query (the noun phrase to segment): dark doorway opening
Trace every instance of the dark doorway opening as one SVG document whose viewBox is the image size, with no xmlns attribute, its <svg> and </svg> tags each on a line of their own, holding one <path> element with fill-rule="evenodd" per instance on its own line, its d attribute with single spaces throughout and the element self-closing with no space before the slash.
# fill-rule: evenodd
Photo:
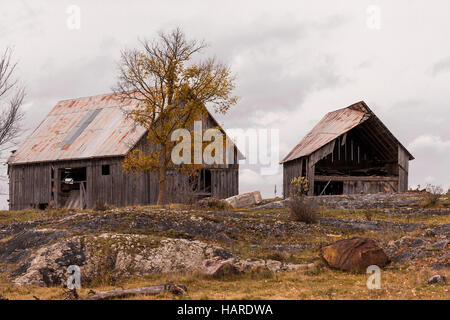
<svg viewBox="0 0 450 320">
<path fill-rule="evenodd" d="M 334 181 L 328 182 L 322 181 L 318 181 L 314 183 L 314 195 L 321 195 L 319 194 L 326 195 L 342 195 L 343 193 L 343 182 L 338 182 Z"/>
<path fill-rule="evenodd" d="M 192 189 L 198 198 L 211 196 L 211 186 L 212 184 L 211 171 L 206 169 L 202 169 L 200 170 L 199 170 L 197 175 L 189 178 L 189 183 L 192 187 Z"/>
<path fill-rule="evenodd" d="M 58 205 L 67 207 L 72 208 L 79 208 L 83 209 L 86 205 L 86 186 L 87 182 L 86 167 L 81 167 L 77 168 L 68 168 L 60 169 L 60 191 L 59 196 Z"/>
<path fill-rule="evenodd" d="M 199 191 L 207 193 L 211 193 L 211 171 L 209 170 L 201 170 L 200 173 L 200 189 Z"/>
</svg>

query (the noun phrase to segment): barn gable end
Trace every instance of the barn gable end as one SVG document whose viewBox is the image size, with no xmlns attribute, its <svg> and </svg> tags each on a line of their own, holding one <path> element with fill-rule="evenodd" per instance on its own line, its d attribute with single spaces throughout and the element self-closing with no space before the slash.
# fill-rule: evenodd
<svg viewBox="0 0 450 320">
<path fill-rule="evenodd" d="M 303 176 L 309 180 L 310 184 L 309 195 L 334 194 L 371 193 L 382 192 L 405 192 L 408 187 L 408 162 L 414 158 L 362 100 L 348 107 L 328 113 L 288 154 L 281 162 L 283 166 L 283 188 L 285 197 L 290 195 L 290 182 L 294 177 Z"/>
</svg>

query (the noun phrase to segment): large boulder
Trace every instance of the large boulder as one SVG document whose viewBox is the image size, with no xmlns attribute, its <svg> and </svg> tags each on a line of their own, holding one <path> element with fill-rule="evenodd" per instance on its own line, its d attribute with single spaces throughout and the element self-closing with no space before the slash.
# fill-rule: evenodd
<svg viewBox="0 0 450 320">
<path fill-rule="evenodd" d="M 384 266 L 390 261 L 383 250 L 377 243 L 375 240 L 367 238 L 356 237 L 354 238 L 340 240 L 330 245 L 323 247 L 321 251 L 322 256 L 331 267 L 346 271 L 365 271 L 368 266 L 373 265 L 377 265 L 379 268 Z"/>
<path fill-rule="evenodd" d="M 262 198 L 260 192 L 258 191 L 253 191 L 255 192 L 250 192 L 241 194 L 227 198 L 226 197 L 225 202 L 232 206 L 234 208 L 240 208 L 247 207 L 260 204 L 262 202 Z"/>
</svg>

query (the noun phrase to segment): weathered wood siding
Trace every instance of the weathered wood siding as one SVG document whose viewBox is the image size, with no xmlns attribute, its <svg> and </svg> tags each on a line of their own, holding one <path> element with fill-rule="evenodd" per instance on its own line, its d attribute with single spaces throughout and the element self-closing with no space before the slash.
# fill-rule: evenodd
<svg viewBox="0 0 450 320">
<path fill-rule="evenodd" d="M 408 190 L 408 184 L 409 162 L 409 157 L 406 151 L 403 147 L 399 145 L 398 148 L 398 186 L 399 192 L 404 192 Z"/>
<path fill-rule="evenodd" d="M 67 168 L 73 168 L 86 167 L 86 202 L 88 207 L 94 206 L 97 199 L 116 206 L 124 206 L 140 204 L 153 204 L 157 203 L 158 185 L 157 175 L 149 173 L 128 173 L 122 167 L 123 158 L 104 158 L 81 161 L 65 161 L 49 163 L 20 165 L 9 166 L 10 183 L 9 187 L 10 195 L 10 209 L 17 210 L 28 208 L 42 204 L 48 204 L 52 201 L 51 192 L 51 170 L 54 169 L 54 202 L 59 205 L 63 205 L 58 197 L 60 186 L 58 171 Z M 211 172 L 212 195 L 221 198 L 229 197 L 238 193 L 238 168 L 227 169 L 213 168 Z M 171 202 L 181 202 L 187 187 L 187 176 L 171 170 L 167 175 L 167 199 Z M 110 165 L 110 175 L 102 175 L 102 165 Z"/>
<path fill-rule="evenodd" d="M 287 162 L 283 164 L 283 194 L 284 198 L 289 197 L 291 190 L 290 182 L 291 182 L 293 178 L 303 176 L 305 175 L 305 173 L 302 169 L 304 165 L 303 163 L 305 160 L 304 158 L 300 158 L 292 161 Z"/>
<path fill-rule="evenodd" d="M 16 209 L 21 209 L 29 207 L 31 204 L 46 203 L 49 201 L 51 192 L 51 184 L 50 180 L 51 174 L 50 169 L 52 167 L 47 164 L 35 164 L 33 165 L 9 167 L 9 186 L 10 204 Z"/>
<path fill-rule="evenodd" d="M 212 195 L 219 198 L 226 198 L 238 194 L 239 192 L 238 185 L 239 187 L 239 175 L 237 167 L 236 169 L 230 169 L 226 170 L 220 169 L 215 169 L 211 170 Z"/>
</svg>

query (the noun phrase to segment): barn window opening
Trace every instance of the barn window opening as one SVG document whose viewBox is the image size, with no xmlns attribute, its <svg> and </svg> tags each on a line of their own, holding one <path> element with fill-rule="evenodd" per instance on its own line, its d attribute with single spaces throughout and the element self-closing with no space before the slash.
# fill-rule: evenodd
<svg viewBox="0 0 450 320">
<path fill-rule="evenodd" d="M 110 165 L 102 165 L 102 175 L 105 176 L 110 175 Z"/>
<path fill-rule="evenodd" d="M 77 182 L 86 181 L 86 167 L 82 167 L 78 168 L 65 168 L 61 170 L 60 177 L 63 182 L 66 178 L 68 182 L 69 181 Z"/>
<path fill-rule="evenodd" d="M 48 203 L 39 203 L 38 208 L 40 210 L 44 210 L 48 207 Z"/>
</svg>

